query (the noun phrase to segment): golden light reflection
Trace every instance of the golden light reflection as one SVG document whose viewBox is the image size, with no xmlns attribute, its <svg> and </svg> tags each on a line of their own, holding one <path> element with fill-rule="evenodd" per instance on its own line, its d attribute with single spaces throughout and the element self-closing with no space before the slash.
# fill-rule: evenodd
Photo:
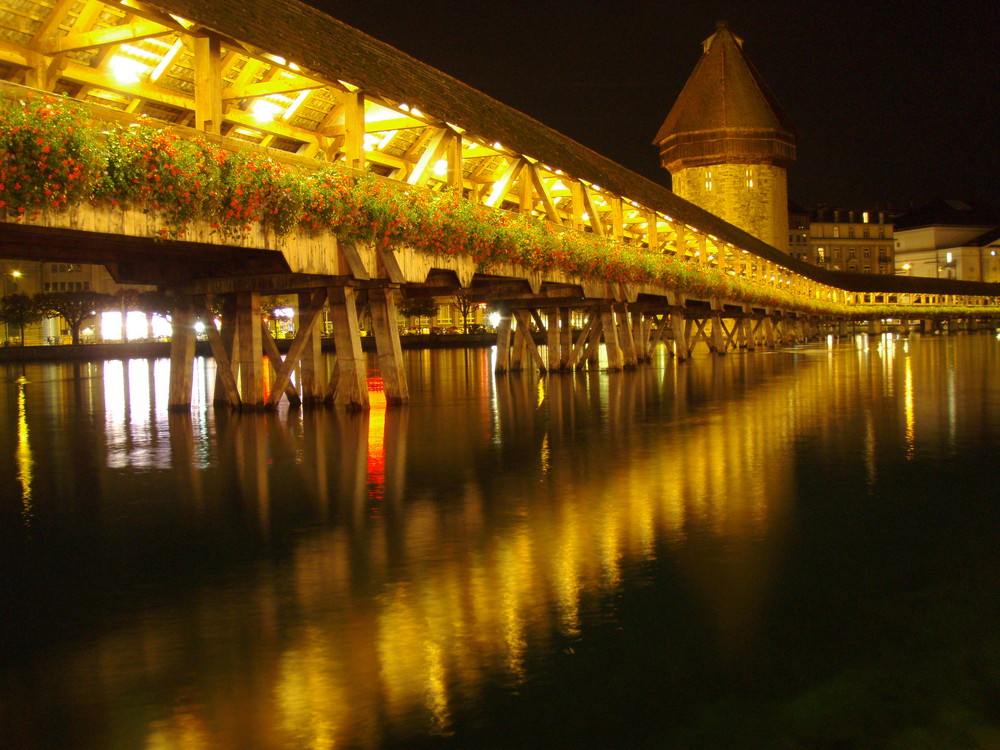
<svg viewBox="0 0 1000 750">
<path fill-rule="evenodd" d="M 912 364 L 912 360 L 908 353 L 905 358 L 904 383 L 904 401 L 906 454 L 907 460 L 912 460 L 914 455 L 915 439 L 914 394 Z"/>
<path fill-rule="evenodd" d="M 384 722 L 418 724 L 426 731 L 449 733 L 461 706 L 498 678 L 515 685 L 531 676 L 533 660 L 558 638 L 585 638 L 589 611 L 602 608 L 629 582 L 630 565 L 658 556 L 683 580 L 704 611 L 705 623 L 725 655 L 751 654 L 765 624 L 764 613 L 794 510 L 797 476 L 811 437 L 821 437 L 824 448 L 843 446 L 854 472 L 875 482 L 882 426 L 873 416 L 903 404 L 910 450 L 921 402 L 914 390 L 923 370 L 931 371 L 943 395 L 949 384 L 938 359 L 919 359 L 919 346 L 892 370 L 865 339 L 860 355 L 799 351 L 794 369 L 785 355 L 764 355 L 745 366 L 737 357 L 641 370 L 628 376 L 551 377 L 541 386 L 528 375 L 494 381 L 496 409 L 469 409 L 467 420 L 443 425 L 441 414 L 409 410 L 409 423 L 378 407 L 365 417 L 319 414 L 296 424 L 299 456 L 317 468 L 295 474 L 336 518 L 303 535 L 279 569 L 251 578 L 226 607 L 214 600 L 199 613 L 198 628 L 229 635 L 234 614 L 250 597 L 260 614 L 245 638 L 253 641 L 254 665 L 235 713 L 257 716 L 276 733 L 267 747 L 378 747 Z M 231 420 L 245 446 L 234 446 L 238 465 L 254 467 L 256 492 L 266 497 L 276 438 L 260 419 Z M 151 727 L 149 748 L 198 748 L 199 722 L 181 712 Z M 527 444 L 515 454 L 519 463 L 494 472 L 476 474 L 480 457 L 503 455 L 493 437 L 499 433 Z M 377 515 L 353 512 L 377 487 L 396 500 Z M 643 405 L 669 398 L 669 424 L 652 425 Z M 178 666 L 149 659 L 151 637 L 133 649 L 156 668 L 172 674 Z M 164 654 L 184 653 L 188 644 L 177 634 Z M 305 613 L 290 628 L 279 624 L 288 609 Z M 841 421 L 861 403 L 866 417 Z M 142 627 L 165 631 L 157 618 L 147 618 Z M 402 472 L 392 468 L 408 462 L 421 471 Z M 827 452 L 811 460 L 836 460 Z M 236 701 L 220 693 L 215 702 Z"/>
<path fill-rule="evenodd" d="M 18 408 L 18 421 L 16 459 L 17 467 L 17 480 L 20 487 L 22 507 L 21 512 L 22 520 L 27 527 L 31 525 L 33 514 L 32 488 L 34 463 L 29 438 L 29 431 L 27 417 L 25 389 L 28 381 L 22 376 L 17 380 L 18 394 L 17 398 Z"/>
<path fill-rule="evenodd" d="M 169 719 L 153 722 L 145 744 L 145 750 L 208 750 L 216 746 L 210 735 L 203 718 L 197 715 L 192 709 L 180 708 Z"/>
</svg>

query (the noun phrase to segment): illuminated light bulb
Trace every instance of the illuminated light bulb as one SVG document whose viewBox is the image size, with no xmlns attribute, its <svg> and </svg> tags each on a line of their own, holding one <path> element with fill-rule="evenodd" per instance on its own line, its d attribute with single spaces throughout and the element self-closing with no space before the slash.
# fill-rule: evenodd
<svg viewBox="0 0 1000 750">
<path fill-rule="evenodd" d="M 117 55 L 112 57 L 109 64 L 111 69 L 112 74 L 120 83 L 136 83 L 140 82 L 140 74 L 149 68 L 137 60 Z"/>
<path fill-rule="evenodd" d="M 444 176 L 447 172 L 448 164 L 447 159 L 442 158 L 437 161 L 433 168 L 433 173 L 439 176 Z"/>
<path fill-rule="evenodd" d="M 255 120 L 261 123 L 272 122 L 281 109 L 277 104 L 263 99 L 259 99 L 252 104 L 251 109 L 251 113 Z"/>
</svg>

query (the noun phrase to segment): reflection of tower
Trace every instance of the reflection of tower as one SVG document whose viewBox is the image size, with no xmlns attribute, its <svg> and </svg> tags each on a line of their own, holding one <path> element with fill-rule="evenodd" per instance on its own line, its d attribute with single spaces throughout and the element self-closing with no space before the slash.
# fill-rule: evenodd
<svg viewBox="0 0 1000 750">
<path fill-rule="evenodd" d="M 788 252 L 788 207 L 786 167 L 795 159 L 795 131 L 782 109 L 742 50 L 743 40 L 731 33 L 724 22 L 719 22 L 715 33 L 703 42 L 703 54 L 654 140 L 660 151 L 662 164 L 672 175 L 673 192 L 771 245 Z"/>
</svg>

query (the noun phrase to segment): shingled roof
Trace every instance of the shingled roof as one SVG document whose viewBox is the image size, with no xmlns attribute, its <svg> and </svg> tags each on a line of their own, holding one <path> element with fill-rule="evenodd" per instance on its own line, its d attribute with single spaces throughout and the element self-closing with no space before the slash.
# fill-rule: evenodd
<svg viewBox="0 0 1000 750">
<path fill-rule="evenodd" d="M 743 41 L 729 30 L 726 23 L 720 21 L 714 34 L 703 42 L 703 53 L 654 140 L 660 147 L 664 165 L 672 172 L 689 166 L 734 161 L 743 163 L 768 162 L 788 162 L 795 159 L 795 129 L 787 115 L 743 51 Z"/>
<path fill-rule="evenodd" d="M 728 242 L 807 276 L 818 270 L 787 255 L 672 193 L 669 189 L 631 171 L 520 112 L 430 66 L 342 22 L 296 0 L 168 0 L 153 0 L 149 5 L 183 17 L 228 38 L 259 47 L 332 80 L 339 80 L 395 101 L 407 103 L 436 118 L 459 126 L 488 142 L 499 141 L 511 149 L 698 228 Z"/>
</svg>

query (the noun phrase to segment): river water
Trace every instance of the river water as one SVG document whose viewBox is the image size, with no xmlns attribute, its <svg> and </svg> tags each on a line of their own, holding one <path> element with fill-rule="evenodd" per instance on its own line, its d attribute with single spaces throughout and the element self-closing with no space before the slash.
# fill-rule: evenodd
<svg viewBox="0 0 1000 750">
<path fill-rule="evenodd" d="M 235 415 L 210 407 L 213 362 L 196 360 L 195 403 L 190 416 L 167 413 L 167 360 L 6 366 L 0 369 L 0 747 L 21 749 L 268 750 L 279 748 L 1000 748 L 1000 339 L 979 335 L 856 338 L 676 363 L 664 355 L 636 372 L 493 376 L 490 350 L 408 352 L 411 405 L 364 414 L 283 409 L 268 415 Z"/>
</svg>

